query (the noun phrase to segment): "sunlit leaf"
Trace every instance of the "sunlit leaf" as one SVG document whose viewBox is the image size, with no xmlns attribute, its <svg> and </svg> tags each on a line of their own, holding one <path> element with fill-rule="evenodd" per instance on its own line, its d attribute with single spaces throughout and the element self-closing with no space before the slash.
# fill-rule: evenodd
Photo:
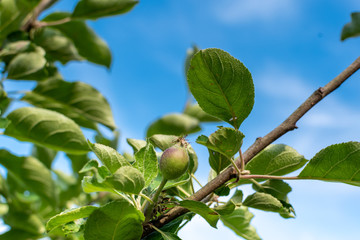
<svg viewBox="0 0 360 240">
<path fill-rule="evenodd" d="M 254 87 L 251 75 L 248 69 L 238 60 L 222 50 L 210 48 L 210 49 L 201 50 L 193 56 L 187 75 L 188 82 L 190 90 L 202 109 L 209 114 L 212 115 L 229 123 L 237 129 L 250 113 L 254 103 Z"/>
<path fill-rule="evenodd" d="M 61 114 L 53 111 L 39 108 L 27 107 L 19 108 L 10 113 L 7 117 L 11 122 L 4 132 L 7 135 L 22 141 L 28 141 L 51 148 L 53 149 L 75 154 L 82 154 L 89 151 L 89 147 L 81 130 L 75 122 Z"/>
<path fill-rule="evenodd" d="M 128 202 L 119 200 L 111 202 L 99 208 L 92 213 L 89 217 L 87 221 L 85 226 L 84 237 L 87 240 L 115 240 L 113 239 L 129 240 L 140 239 L 143 231 L 142 224 L 145 219 L 143 214 Z"/>
<path fill-rule="evenodd" d="M 147 143 L 145 147 L 141 148 L 138 152 L 135 153 L 135 162 L 132 166 L 136 168 L 144 175 L 145 182 L 145 186 L 148 186 L 151 182 L 157 176 L 158 172 L 158 161 L 155 150 L 151 143 Z"/>
</svg>

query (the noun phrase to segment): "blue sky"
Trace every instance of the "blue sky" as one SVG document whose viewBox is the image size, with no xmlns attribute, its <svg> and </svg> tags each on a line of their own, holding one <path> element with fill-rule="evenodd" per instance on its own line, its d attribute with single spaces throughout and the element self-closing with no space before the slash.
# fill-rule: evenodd
<svg viewBox="0 0 360 240">
<path fill-rule="evenodd" d="M 360 55 L 360 37 L 340 42 L 340 34 L 343 25 L 350 21 L 350 12 L 360 11 L 359 2 L 354 0 L 332 1 L 320 0 L 316 1 L 266 0 L 232 0 L 214 1 L 169 0 L 147 1 L 143 0 L 130 13 L 89 23 L 108 43 L 113 53 L 113 62 L 110 70 L 88 63 L 71 63 L 61 68 L 66 80 L 79 80 L 92 84 L 106 96 L 110 103 L 122 136 L 120 150 L 129 151 L 125 138 L 143 139 L 148 125 L 157 118 L 170 112 L 181 112 L 186 100 L 186 90 L 183 66 L 187 48 L 196 43 L 201 48 L 215 47 L 223 49 L 244 63 L 252 73 L 255 86 L 255 103 L 253 111 L 241 127 L 246 137 L 243 148 L 250 146 L 257 137 L 263 136 L 279 124 L 303 101 L 316 89 L 328 82 Z M 307 239 L 355 239 L 360 233 L 359 223 L 360 209 L 358 205 L 360 189 L 349 185 L 314 181 L 287 181 L 294 188 L 289 198 L 297 213 L 296 219 L 285 220 L 273 213 L 250 210 L 256 215 L 252 222 L 262 239 Z M 309 159 L 317 152 L 328 145 L 348 141 L 360 141 L 360 93 L 359 73 L 357 73 L 298 122 L 298 129 L 281 138 L 276 142 L 288 144 Z M 212 229 L 202 218 L 197 217 L 179 233 L 183 239 L 237 239 L 232 232 L 219 224 L 219 230 Z M 209 169 L 206 149 L 194 143 L 197 135 L 189 138 L 198 154 L 200 161 L 197 176 L 205 183 Z M 71 10 L 76 1 L 64 0 L 52 8 L 59 10 Z M 29 145 L 6 139 L 10 149 L 23 149 L 25 155 Z M 201 134 L 209 134 L 215 131 L 217 124 L 206 124 Z M 60 156 L 56 164 L 57 168 L 66 168 L 66 163 Z M 10 90 L 18 84 L 9 82 L 6 87 Z M 245 186 L 244 193 L 251 193 L 251 189 Z M 35 84 L 29 83 L 21 86 L 29 87 Z"/>
</svg>

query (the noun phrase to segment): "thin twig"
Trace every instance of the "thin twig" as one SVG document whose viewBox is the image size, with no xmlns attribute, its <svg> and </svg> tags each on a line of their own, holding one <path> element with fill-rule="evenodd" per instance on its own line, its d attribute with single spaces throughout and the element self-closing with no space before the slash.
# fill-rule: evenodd
<svg viewBox="0 0 360 240">
<path fill-rule="evenodd" d="M 345 70 L 323 87 L 319 88 L 298 107 L 286 120 L 268 134 L 262 138 L 258 138 L 253 145 L 252 144 L 243 155 L 245 163 L 249 162 L 253 157 L 267 146 L 286 133 L 297 128 L 296 124 L 299 119 L 320 101 L 326 96 L 336 89 L 346 80 L 360 68 L 360 56 L 349 66 Z M 192 195 L 189 199 L 193 200 L 200 201 L 231 179 L 236 177 L 236 173 L 234 168 L 230 167 L 215 178 L 198 191 Z M 171 210 L 156 220 L 151 222 L 154 226 L 160 227 L 189 211 L 181 207 L 176 207 Z M 145 236 L 152 232 L 152 229 L 145 223 L 144 228 L 143 236 Z M 240 158 L 235 161 L 239 167 L 241 163 Z"/>
<path fill-rule="evenodd" d="M 48 8 L 58 1 L 59 0 L 41 0 L 41 2 L 33 9 L 32 14 L 31 12 L 27 18 L 27 20 L 25 23 L 21 28 L 21 30 L 25 31 L 29 31 L 32 27 L 41 13 Z"/>
<path fill-rule="evenodd" d="M 72 18 L 70 17 L 65 17 L 67 18 L 60 19 L 56 21 L 47 22 L 39 21 L 35 21 L 33 24 L 34 28 L 39 28 L 53 26 L 59 25 L 72 21 Z"/>
</svg>

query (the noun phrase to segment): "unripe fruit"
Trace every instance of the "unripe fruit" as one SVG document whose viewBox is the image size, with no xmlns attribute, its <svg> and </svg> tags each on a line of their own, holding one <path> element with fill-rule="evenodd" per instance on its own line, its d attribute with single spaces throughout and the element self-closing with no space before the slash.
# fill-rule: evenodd
<svg viewBox="0 0 360 240">
<path fill-rule="evenodd" d="M 165 179 L 170 180 L 178 178 L 184 174 L 188 168 L 189 164 L 189 157 L 186 149 L 182 147 L 178 146 L 172 146 L 164 151 L 162 155 L 159 163 L 159 167 L 161 171 L 164 178 Z"/>
</svg>

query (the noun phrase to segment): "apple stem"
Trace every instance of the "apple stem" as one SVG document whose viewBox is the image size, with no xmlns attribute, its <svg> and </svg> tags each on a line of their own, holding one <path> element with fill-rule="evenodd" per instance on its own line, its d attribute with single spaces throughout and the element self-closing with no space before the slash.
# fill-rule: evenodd
<svg viewBox="0 0 360 240">
<path fill-rule="evenodd" d="M 158 198 L 164 187 L 167 182 L 167 179 L 163 178 L 157 190 L 153 196 L 152 199 L 152 203 L 148 201 L 144 209 L 145 223 L 149 221 L 151 217 L 152 213 L 152 212 L 154 208 L 157 203 Z"/>
</svg>

